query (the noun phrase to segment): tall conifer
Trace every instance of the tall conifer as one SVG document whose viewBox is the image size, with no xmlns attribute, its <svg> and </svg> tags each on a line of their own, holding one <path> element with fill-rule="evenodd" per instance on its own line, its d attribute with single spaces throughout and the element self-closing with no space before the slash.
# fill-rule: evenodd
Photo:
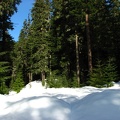
<svg viewBox="0 0 120 120">
<path fill-rule="evenodd" d="M 48 53 L 49 49 L 48 51 L 48 38 L 50 26 L 50 5 L 49 0 L 36 0 L 31 12 L 32 18 L 33 22 L 32 20 L 31 31 L 31 36 L 33 45 L 32 49 L 33 53 L 33 62 L 34 60 L 33 68 L 35 72 L 35 74 L 39 74 L 39 77 L 40 75 L 42 80 L 46 79 L 45 78 L 45 75 L 48 70 L 48 55 L 49 57 Z"/>
</svg>

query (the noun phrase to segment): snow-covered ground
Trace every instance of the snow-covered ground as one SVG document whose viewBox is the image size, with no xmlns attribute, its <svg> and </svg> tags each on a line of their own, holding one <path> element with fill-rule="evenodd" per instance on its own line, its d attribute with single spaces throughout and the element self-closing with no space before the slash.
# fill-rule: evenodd
<svg viewBox="0 0 120 120">
<path fill-rule="evenodd" d="M 42 87 L 41 82 L 31 82 L 33 83 L 27 85 L 24 89 L 22 89 L 20 93 L 16 94 L 17 93 L 11 91 L 9 95 L 0 95 L 0 120 L 120 120 L 120 88 L 119 84 L 115 84 L 113 87 L 107 88 L 97 89 L 99 88 L 89 87 L 88 86 L 81 88 L 59 88 L 61 89 L 50 88 L 44 89 L 46 88 Z"/>
</svg>

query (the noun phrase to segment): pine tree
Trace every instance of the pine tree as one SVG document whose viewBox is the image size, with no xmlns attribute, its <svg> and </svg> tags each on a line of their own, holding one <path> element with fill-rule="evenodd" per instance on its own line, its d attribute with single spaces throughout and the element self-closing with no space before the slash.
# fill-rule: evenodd
<svg viewBox="0 0 120 120">
<path fill-rule="evenodd" d="M 74 16 L 70 16 L 69 12 L 70 8 L 69 9 L 70 5 L 69 1 L 62 1 L 58 0 L 60 1 L 53 1 L 53 11 L 52 22 L 51 29 L 52 35 L 51 33 L 52 38 L 51 39 L 55 42 L 52 42 L 52 49 L 53 53 L 52 60 L 53 60 L 52 65 L 52 70 L 55 71 L 56 71 L 56 68 L 59 72 L 56 74 L 66 76 L 66 80 L 67 78 L 70 82 L 73 75 L 73 71 L 75 70 L 75 68 L 72 63 L 77 61 L 72 59 L 75 58 L 76 54 L 74 53 L 76 53 L 74 49 L 75 49 L 75 24 L 73 19 L 71 18 Z"/>
<path fill-rule="evenodd" d="M 8 90 L 6 82 L 7 84 L 7 82 L 10 78 L 9 74 L 10 70 L 10 67 L 8 62 L 4 61 L 0 61 L 0 94 L 4 94 L 8 93 Z M 2 57 L 2 55 L 6 54 L 3 52 L 1 54 L 0 52 L 0 57 Z"/>
<path fill-rule="evenodd" d="M 11 82 L 11 84 L 10 89 L 17 92 L 17 93 L 20 92 L 20 91 L 24 86 L 25 85 L 23 77 L 23 72 L 22 74 L 19 70 L 15 77 Z"/>
<path fill-rule="evenodd" d="M 105 80 L 106 82 L 105 77 L 104 70 L 104 66 L 99 59 L 97 62 L 97 64 L 95 68 L 94 67 L 92 73 L 90 73 L 90 77 L 88 82 L 89 84 L 90 85 L 96 87 L 102 87 L 106 84 Z"/>
<path fill-rule="evenodd" d="M 118 79 L 118 75 L 116 69 L 116 65 L 115 67 L 114 60 L 111 58 L 110 57 L 107 61 L 107 62 L 102 63 L 99 59 L 97 62 L 97 63 L 96 67 L 92 70 L 94 71 L 90 74 L 90 78 L 88 82 L 90 85 L 97 87 L 109 87 L 113 85 L 112 82 L 114 82 Z"/>
<path fill-rule="evenodd" d="M 0 57 L 0 61 L 1 61 L 3 65 L 7 63 L 9 63 L 10 68 L 12 68 L 12 63 L 11 54 L 13 49 L 14 43 L 12 36 L 10 35 L 8 31 L 13 29 L 13 24 L 11 20 L 11 16 L 16 12 L 17 12 L 17 5 L 19 5 L 21 1 L 22 0 L 15 0 L 3 1 L 4 0 L 0 1 L 0 52 L 5 52 L 5 54 Z M 12 71 L 10 71 L 6 74 L 6 78 L 7 76 L 11 76 Z M 9 88 L 10 81 L 10 77 L 9 78 L 9 82 L 7 79 L 7 85 Z M 6 80 L 4 83 L 4 87 L 6 84 Z"/>
<path fill-rule="evenodd" d="M 32 18 L 33 22 L 32 20 L 31 30 L 32 46 L 33 61 L 34 63 L 33 65 L 34 73 L 38 75 L 39 73 L 39 77 L 40 76 L 42 77 L 40 79 L 44 80 L 45 79 L 45 75 L 48 70 L 48 59 L 49 53 L 48 44 L 49 32 L 50 24 L 49 26 L 50 18 L 50 7 L 49 0 L 36 0 L 36 1 L 33 8 L 32 9 L 31 14 Z"/>
<path fill-rule="evenodd" d="M 31 62 L 31 47 L 29 45 L 29 41 L 30 43 L 29 39 L 29 35 L 31 23 L 30 19 L 26 20 L 25 20 L 23 24 L 23 27 L 20 32 L 19 39 L 19 40 L 16 44 L 14 50 L 13 60 L 14 62 L 14 67 L 16 67 L 16 71 L 15 69 L 16 73 L 20 74 L 19 73 L 18 71 L 20 71 L 22 74 L 23 79 L 26 84 L 31 81 L 32 81 L 32 78 L 28 77 L 28 74 L 30 74 L 31 68 L 30 69 L 32 63 Z M 26 79 L 28 78 L 29 80 Z"/>
<path fill-rule="evenodd" d="M 106 85 L 108 87 L 109 87 L 113 85 L 112 82 L 114 82 L 118 80 L 118 77 L 117 68 L 115 64 L 115 60 L 113 58 L 109 58 L 106 64 L 104 70 L 105 68 L 104 72 L 105 71 L 104 75 L 105 73 Z"/>
<path fill-rule="evenodd" d="M 73 63 L 77 64 L 78 67 L 80 63 L 80 75 L 81 81 L 85 81 L 85 77 L 87 73 L 86 71 L 92 71 L 92 66 L 97 63 L 96 62 L 96 58 L 103 60 L 104 60 L 109 56 L 114 56 L 113 52 L 115 51 L 116 47 L 115 48 L 114 44 L 116 40 L 113 39 L 117 37 L 118 42 L 119 30 L 116 32 L 112 29 L 114 24 L 116 24 L 116 25 L 115 29 L 119 27 L 119 24 L 117 20 L 117 24 L 115 18 L 118 20 L 119 13 L 118 6 L 120 2 L 117 0 L 116 1 L 110 0 L 90 0 L 92 1 L 84 0 L 86 1 L 80 0 L 71 0 L 67 1 L 61 0 L 55 1 L 57 0 L 53 0 L 53 12 L 52 16 L 51 33 L 51 38 L 54 42 L 52 44 L 52 52 L 53 50 L 52 60 L 54 61 L 52 64 L 52 70 L 59 71 L 59 74 L 62 74 L 63 72 L 70 77 L 74 75 L 73 74 L 72 72 L 76 70 L 74 66 L 72 66 L 72 62 Z M 80 59 L 76 61 L 75 60 L 75 35 L 77 36 L 78 40 L 78 51 L 79 55 L 77 54 L 76 54 Z M 116 14 L 117 17 L 113 17 Z M 88 66 L 86 65 L 88 60 Z M 85 18 L 86 16 L 86 20 L 85 22 Z M 116 37 L 114 36 L 116 33 Z M 92 52 L 93 50 L 93 54 L 92 56 Z"/>
<path fill-rule="evenodd" d="M 11 17 L 16 11 L 17 13 L 17 5 L 19 5 L 21 1 L 22 0 L 8 0 L 10 1 L 5 2 L 7 1 L 1 1 L 0 6 L 1 4 L 1 7 L 0 12 L 1 10 L 0 19 L 0 28 L 1 46 L 2 49 L 0 50 L 5 51 L 9 51 L 10 49 L 10 43 L 12 40 L 12 38 L 8 32 L 8 30 L 12 30 L 13 28 L 13 23 L 11 21 Z"/>
</svg>

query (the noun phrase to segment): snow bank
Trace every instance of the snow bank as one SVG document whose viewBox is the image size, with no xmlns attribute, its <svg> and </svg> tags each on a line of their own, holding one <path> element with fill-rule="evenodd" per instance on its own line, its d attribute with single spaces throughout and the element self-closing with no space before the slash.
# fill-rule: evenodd
<svg viewBox="0 0 120 120">
<path fill-rule="evenodd" d="M 30 120 L 70 120 L 69 116 L 71 111 L 70 112 L 69 104 L 61 100 L 55 98 L 47 97 L 32 97 L 24 99 L 23 99 L 19 101 L 18 101 L 15 103 L 10 102 L 7 104 L 9 104 L 7 108 L 4 109 L 4 111 L 0 112 L 0 120 L 27 120 L 25 119 Z"/>
<path fill-rule="evenodd" d="M 85 97 L 81 100 L 75 103 L 74 103 L 73 107 L 72 120 L 119 120 L 120 118 L 120 90 L 110 89 L 112 90 L 106 90 L 100 93 L 93 93 Z"/>
<path fill-rule="evenodd" d="M 92 87 L 86 86 L 87 87 L 72 89 L 74 88 L 64 88 L 56 89 L 54 88 L 50 89 L 50 88 L 46 89 L 42 86 L 41 82 L 32 82 L 30 86 L 29 84 L 17 94 L 12 94 L 7 96 L 1 95 L 0 96 L 0 120 L 119 120 L 120 118 L 120 88 L 119 84 L 115 84 L 115 86 L 110 88 L 106 88 L 100 89 Z"/>
</svg>

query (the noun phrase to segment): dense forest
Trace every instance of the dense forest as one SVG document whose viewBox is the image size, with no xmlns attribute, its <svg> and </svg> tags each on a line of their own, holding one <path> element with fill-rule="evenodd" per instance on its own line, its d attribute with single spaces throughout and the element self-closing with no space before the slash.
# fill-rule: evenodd
<svg viewBox="0 0 120 120">
<path fill-rule="evenodd" d="M 17 7 L 21 2 L 21 0 L 10 0 L 6 2 L 2 0 L 0 2 L 0 93 L 4 94 L 11 90 L 20 91 L 20 89 L 30 82 L 36 80 L 42 80 L 43 85 L 47 82 L 48 87 L 79 87 L 87 85 L 98 87 L 107 87 L 112 86 L 112 83 L 119 81 L 120 75 L 120 46 L 120 0 L 36 0 L 27 19 L 25 19 L 23 23 L 23 27 L 20 32 L 18 41 L 14 41 L 12 37 L 8 31 L 14 29 L 13 24 L 11 20 L 11 16 L 17 11 Z"/>
</svg>

